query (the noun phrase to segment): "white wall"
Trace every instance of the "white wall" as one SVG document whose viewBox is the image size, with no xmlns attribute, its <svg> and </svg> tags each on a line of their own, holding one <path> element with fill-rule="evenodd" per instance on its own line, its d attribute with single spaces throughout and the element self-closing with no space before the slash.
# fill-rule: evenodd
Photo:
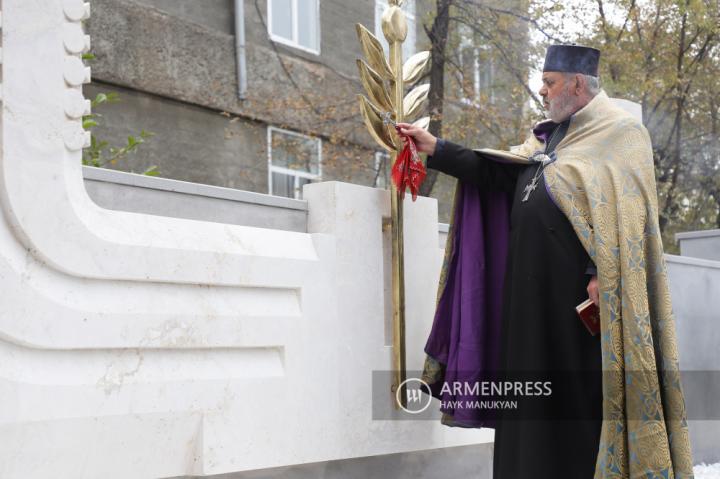
<svg viewBox="0 0 720 479">
<path fill-rule="evenodd" d="M 392 367 L 386 300 L 387 245 L 381 229 L 382 218 L 389 215 L 389 194 L 384 191 L 338 183 L 307 186 L 308 233 L 216 223 L 104 209 L 90 200 L 83 184 L 80 156 L 87 139 L 79 118 L 88 110 L 80 88 L 90 77 L 78 56 L 89 45 L 80 23 L 87 15 L 88 5 L 76 0 L 4 0 L 2 6 L 3 63 L 0 186 L 3 221 L 0 225 L 0 442 L 0 478 L 158 477 L 189 474 L 210 474 L 491 441 L 492 431 L 449 430 L 435 421 L 373 421 L 370 414 L 371 371 Z M 438 242 L 436 201 L 422 198 L 406 207 L 406 236 L 409 368 L 420 369 L 424 342 L 430 325 L 441 258 Z"/>
<path fill-rule="evenodd" d="M 84 186 L 80 157 L 87 138 L 79 119 L 88 109 L 80 88 L 90 77 L 78 56 L 89 44 L 80 27 L 89 7 L 78 0 L 4 0 L 2 6 L 3 64 L 0 181 L 0 361 L 0 478 L 113 478 L 205 475 L 492 441 L 492 430 L 449 429 L 434 421 L 372 421 L 371 371 L 391 369 L 389 242 L 381 221 L 389 215 L 389 195 L 386 191 L 334 182 L 306 186 L 307 231 L 289 231 L 106 209 L 91 200 Z M 422 349 L 432 320 L 441 256 L 436 200 L 423 198 L 405 204 L 408 369 L 422 368 Z M 699 328 L 716 328 L 716 315 L 700 324 L 684 306 L 683 281 L 672 280 L 682 357 Z M 671 278 L 685 268 L 670 261 Z"/>
<path fill-rule="evenodd" d="M 695 463 L 705 462 L 710 464 L 720 462 L 720 347 L 720 261 L 682 256 L 666 255 L 676 328 L 680 364 L 688 414 L 690 435 Z M 720 248 L 720 241 L 716 241 L 715 248 Z"/>
</svg>

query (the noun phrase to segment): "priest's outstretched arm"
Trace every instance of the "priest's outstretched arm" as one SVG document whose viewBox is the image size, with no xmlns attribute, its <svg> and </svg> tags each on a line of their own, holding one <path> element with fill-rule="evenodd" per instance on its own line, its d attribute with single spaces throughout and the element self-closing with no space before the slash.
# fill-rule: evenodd
<svg viewBox="0 0 720 479">
<path fill-rule="evenodd" d="M 514 192 L 519 172 L 523 165 L 500 163 L 484 157 L 479 153 L 444 139 L 438 139 L 435 150 L 427 160 L 427 167 L 434 169 L 457 178 L 464 182 L 472 184 L 484 189 L 504 191 L 510 193 Z"/>
<path fill-rule="evenodd" d="M 449 141 L 437 138 L 424 129 L 405 123 L 398 123 L 402 131 L 414 138 L 418 151 L 429 154 L 426 166 L 457 178 L 461 181 L 472 184 L 484 189 L 505 191 L 511 193 L 515 190 L 516 180 L 523 165 L 500 163 L 484 157 L 479 153 Z"/>
</svg>

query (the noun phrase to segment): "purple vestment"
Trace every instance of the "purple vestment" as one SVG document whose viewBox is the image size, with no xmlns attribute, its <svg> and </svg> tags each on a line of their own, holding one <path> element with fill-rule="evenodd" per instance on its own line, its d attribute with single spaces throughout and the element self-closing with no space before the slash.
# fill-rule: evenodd
<svg viewBox="0 0 720 479">
<path fill-rule="evenodd" d="M 432 330 L 425 348 L 427 354 L 446 366 L 443 381 L 451 385 L 455 382 L 470 384 L 494 378 L 493 373 L 499 369 L 500 349 L 500 333 L 503 285 L 508 251 L 510 198 L 505 192 L 482 191 L 476 186 L 460 183 L 448 245 L 452 250 L 447 267 L 446 283 L 438 302 Z M 440 411 L 452 415 L 454 424 L 469 427 L 493 427 L 492 418 L 479 408 L 456 409 L 446 405 L 452 401 L 474 400 L 478 397 L 440 391 L 444 382 L 430 384 L 431 393 L 445 404 Z"/>
</svg>

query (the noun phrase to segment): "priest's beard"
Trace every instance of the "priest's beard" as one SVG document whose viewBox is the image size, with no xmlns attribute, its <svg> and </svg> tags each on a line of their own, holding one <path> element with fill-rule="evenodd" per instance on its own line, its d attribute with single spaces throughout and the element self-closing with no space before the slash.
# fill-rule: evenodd
<svg viewBox="0 0 720 479">
<path fill-rule="evenodd" d="M 560 123 L 567 119 L 576 110 L 574 98 L 570 93 L 569 89 L 566 85 L 558 96 L 552 100 L 548 100 L 549 105 L 547 109 L 547 115 L 554 123 Z"/>
</svg>

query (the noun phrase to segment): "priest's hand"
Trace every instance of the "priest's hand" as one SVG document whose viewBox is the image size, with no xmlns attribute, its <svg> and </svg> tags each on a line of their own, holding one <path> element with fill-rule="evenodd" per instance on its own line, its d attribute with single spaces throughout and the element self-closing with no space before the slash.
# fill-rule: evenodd
<svg viewBox="0 0 720 479">
<path fill-rule="evenodd" d="M 408 123 L 397 123 L 397 126 L 401 128 L 401 132 L 409 136 L 413 137 L 418 151 L 424 153 L 431 155 L 434 153 L 437 140 L 438 139 L 426 130 L 418 126 L 414 126 Z"/>
<path fill-rule="evenodd" d="M 598 280 L 596 275 L 593 275 L 591 278 L 589 283 L 587 287 L 587 291 L 590 299 L 592 300 L 595 305 L 599 306 Z"/>
</svg>

